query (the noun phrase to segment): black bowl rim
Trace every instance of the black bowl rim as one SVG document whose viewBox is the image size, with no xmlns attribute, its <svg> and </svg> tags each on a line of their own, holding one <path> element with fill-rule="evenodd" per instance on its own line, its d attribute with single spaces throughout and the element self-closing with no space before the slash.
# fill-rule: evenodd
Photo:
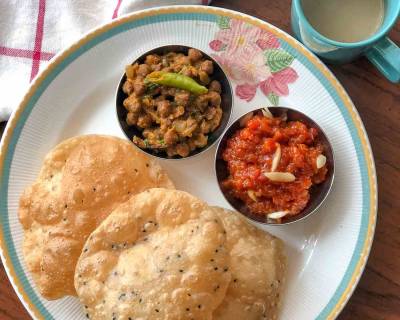
<svg viewBox="0 0 400 320">
<path fill-rule="evenodd" d="M 234 98 L 232 86 L 231 81 L 222 67 L 216 60 L 207 53 L 197 47 L 180 44 L 165 44 L 167 45 L 158 46 L 148 50 L 143 53 L 139 56 L 134 59 L 131 64 L 134 64 L 135 62 L 149 54 L 155 50 L 171 47 L 184 47 L 188 49 L 192 48 L 198 50 L 219 67 L 226 80 L 228 84 L 229 90 L 227 94 L 231 97 L 231 102 L 228 110 L 223 112 L 229 113 L 226 123 L 223 129 L 217 138 L 211 143 L 202 148 L 202 150 L 194 154 L 190 154 L 186 157 L 169 158 L 165 156 L 157 155 L 147 151 L 139 147 L 135 144 L 131 140 L 126 132 L 122 126 L 121 122 L 118 115 L 118 95 L 122 88 L 121 84 L 125 75 L 125 71 L 122 75 L 117 85 L 115 93 L 115 114 L 120 128 L 127 140 L 131 142 L 133 146 L 139 150 L 143 153 L 154 158 L 169 161 L 176 161 L 190 159 L 194 158 L 203 154 L 207 151 L 219 141 L 225 132 L 229 125 L 231 119 L 234 106 Z"/>
<path fill-rule="evenodd" d="M 226 129 L 223 133 L 218 143 L 216 153 L 215 151 L 214 166 L 214 174 L 220 191 L 225 199 L 234 210 L 238 212 L 246 218 L 257 223 L 270 226 L 282 226 L 292 224 L 303 220 L 315 214 L 327 198 L 332 189 L 335 175 L 335 156 L 332 144 L 325 132 L 313 118 L 298 110 L 291 107 L 283 106 L 268 106 L 267 108 L 273 112 L 273 109 L 285 109 L 288 111 L 296 113 L 303 117 L 315 125 L 315 126 L 323 136 L 327 143 L 332 166 L 330 170 L 329 180 L 326 180 L 329 184 L 326 189 L 325 193 L 321 198 L 318 204 L 311 210 L 305 214 L 298 213 L 292 220 L 288 221 L 283 220 L 283 222 L 268 222 L 266 218 L 264 221 L 255 219 L 254 217 L 243 212 L 231 203 L 226 195 L 226 193 L 221 186 L 217 171 L 218 157 L 221 151 L 222 145 L 223 142 L 231 136 L 227 137 L 228 131 L 234 126 L 244 117 L 251 113 L 258 112 L 267 107 L 259 107 L 248 111 L 237 117 Z"/>
</svg>

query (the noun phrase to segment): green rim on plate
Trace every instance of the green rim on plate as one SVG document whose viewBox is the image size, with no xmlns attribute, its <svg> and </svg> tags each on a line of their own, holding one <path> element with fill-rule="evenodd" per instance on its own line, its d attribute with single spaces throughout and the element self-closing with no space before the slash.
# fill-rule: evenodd
<svg viewBox="0 0 400 320">
<path fill-rule="evenodd" d="M 290 36 L 276 28 L 258 19 L 232 11 L 210 7 L 196 6 L 178 6 L 145 10 L 129 15 L 116 20 L 91 32 L 69 48 L 56 56 L 34 82 L 8 124 L 1 144 L 0 173 L 0 239 L 3 263 L 15 290 L 31 315 L 38 319 L 53 319 L 36 294 L 24 272 L 11 236 L 8 213 L 8 189 L 11 164 L 13 160 L 15 149 L 25 123 L 29 117 L 39 98 L 54 79 L 61 72 L 72 62 L 80 56 L 98 44 L 116 35 L 141 26 L 179 20 L 206 21 L 216 22 L 219 16 L 233 17 L 267 30 L 277 35 L 283 48 L 291 54 L 309 70 L 320 82 L 338 106 L 342 115 L 351 134 L 361 171 L 362 187 L 362 207 L 361 224 L 355 249 L 350 262 L 340 283 L 331 299 L 320 313 L 316 319 L 335 318 L 342 309 L 357 284 L 367 260 L 373 237 L 377 212 L 377 192 L 375 168 L 368 139 L 361 121 L 351 101 L 337 80 L 321 62 L 298 42 Z"/>
</svg>

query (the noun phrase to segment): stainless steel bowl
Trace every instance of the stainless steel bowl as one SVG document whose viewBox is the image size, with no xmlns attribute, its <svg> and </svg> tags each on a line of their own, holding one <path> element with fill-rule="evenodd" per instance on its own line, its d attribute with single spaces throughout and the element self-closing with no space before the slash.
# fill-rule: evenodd
<svg viewBox="0 0 400 320">
<path fill-rule="evenodd" d="M 201 154 L 210 148 L 220 137 L 224 131 L 229 121 L 232 110 L 233 97 L 232 88 L 228 78 L 219 64 L 210 56 L 199 49 L 195 48 L 201 52 L 203 56 L 212 61 L 214 65 L 214 72 L 212 76 L 212 80 L 218 80 L 221 84 L 222 91 L 221 96 L 221 106 L 223 113 L 220 125 L 216 130 L 208 135 L 208 142 L 206 146 L 192 151 L 188 156 L 184 158 L 177 156 L 171 158 L 166 155 L 166 153 L 161 153 L 148 149 L 142 149 L 135 145 L 139 149 L 147 154 L 158 158 L 167 159 L 186 159 Z M 116 91 L 116 111 L 119 124 L 126 137 L 133 143 L 132 140 L 133 136 L 137 136 L 142 137 L 142 131 L 134 126 L 128 126 L 126 119 L 127 111 L 123 105 L 123 102 L 127 96 L 121 88 L 126 80 L 125 72 L 120 81 Z M 157 54 L 162 55 L 171 52 L 177 52 L 187 54 L 189 49 L 194 47 L 179 45 L 168 45 L 155 48 L 146 52 L 136 59 L 134 60 L 132 64 L 139 62 L 143 63 L 146 56 L 150 54 Z"/>
<path fill-rule="evenodd" d="M 327 159 L 328 172 L 324 182 L 317 185 L 313 185 L 310 189 L 310 199 L 306 207 L 299 214 L 292 216 L 286 216 L 279 221 L 266 218 L 266 216 L 256 215 L 250 212 L 244 202 L 232 196 L 222 185 L 222 181 L 226 179 L 229 174 L 226 163 L 222 158 L 222 154 L 226 146 L 227 141 L 235 132 L 241 128 L 240 123 L 243 118 L 247 117 L 251 114 L 261 113 L 261 108 L 250 111 L 233 122 L 224 133 L 218 145 L 215 160 L 215 170 L 216 176 L 220 189 L 224 196 L 231 206 L 248 218 L 257 222 L 270 225 L 283 225 L 292 223 L 304 219 L 317 211 L 330 192 L 334 178 L 334 156 L 332 147 L 325 133 L 317 123 L 307 116 L 299 111 L 284 107 L 268 107 L 273 116 L 280 116 L 287 113 L 287 121 L 300 121 L 310 127 L 315 127 L 318 131 L 318 138 L 322 143 L 324 147 L 324 154 Z"/>
</svg>

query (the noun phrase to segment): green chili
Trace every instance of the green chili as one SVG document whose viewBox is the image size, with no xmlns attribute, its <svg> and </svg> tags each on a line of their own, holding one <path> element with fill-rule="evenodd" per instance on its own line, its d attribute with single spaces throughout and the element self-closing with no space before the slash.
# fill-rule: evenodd
<svg viewBox="0 0 400 320">
<path fill-rule="evenodd" d="M 146 85 L 147 88 L 146 93 L 152 94 L 155 90 L 155 89 L 159 87 L 159 85 L 155 83 L 150 82 L 147 84 Z"/>
<path fill-rule="evenodd" d="M 208 92 L 207 88 L 199 84 L 193 79 L 187 76 L 180 74 L 161 71 L 155 71 L 146 76 L 146 81 L 153 83 L 173 87 L 186 90 L 198 95 L 203 94 Z"/>
</svg>

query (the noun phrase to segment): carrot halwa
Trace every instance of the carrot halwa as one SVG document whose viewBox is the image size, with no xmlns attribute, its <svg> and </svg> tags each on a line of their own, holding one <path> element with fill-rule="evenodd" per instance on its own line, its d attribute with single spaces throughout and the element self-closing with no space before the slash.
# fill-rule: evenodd
<svg viewBox="0 0 400 320">
<path fill-rule="evenodd" d="M 310 197 L 310 189 L 313 185 L 322 183 L 326 179 L 327 170 L 326 159 L 323 154 L 324 148 L 318 137 L 318 129 L 310 127 L 299 121 L 287 121 L 279 117 L 266 117 L 260 113 L 251 117 L 244 126 L 239 130 L 228 140 L 222 157 L 227 163 L 229 175 L 223 182 L 223 186 L 235 197 L 243 201 L 252 213 L 265 216 L 273 212 L 284 212 L 288 215 L 297 215 L 306 207 Z"/>
</svg>

